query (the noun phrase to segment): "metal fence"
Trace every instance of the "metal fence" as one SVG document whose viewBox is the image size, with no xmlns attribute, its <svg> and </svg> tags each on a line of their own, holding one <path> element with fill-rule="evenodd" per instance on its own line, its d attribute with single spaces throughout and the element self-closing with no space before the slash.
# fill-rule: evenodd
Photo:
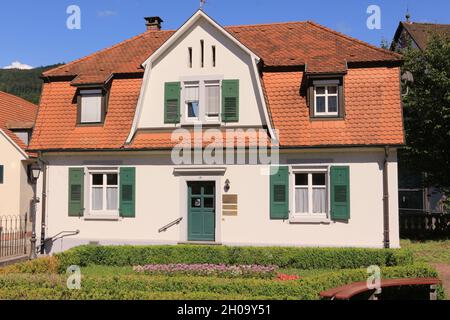
<svg viewBox="0 0 450 320">
<path fill-rule="evenodd" d="M 431 239 L 434 238 L 450 238 L 450 212 L 429 212 L 418 210 L 401 209 L 399 218 L 400 230 L 400 237 L 405 238 Z"/>
<path fill-rule="evenodd" d="M 27 231 L 27 214 L 22 216 L 0 216 L 0 259 L 22 255 L 26 254 L 27 250 L 29 235 Z"/>
</svg>

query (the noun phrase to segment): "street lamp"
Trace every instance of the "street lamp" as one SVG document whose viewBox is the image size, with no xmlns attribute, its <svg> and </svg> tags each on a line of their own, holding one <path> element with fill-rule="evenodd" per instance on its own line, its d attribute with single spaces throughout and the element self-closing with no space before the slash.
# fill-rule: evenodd
<svg viewBox="0 0 450 320">
<path fill-rule="evenodd" d="M 40 167 L 39 163 L 35 162 L 31 167 L 31 177 L 34 183 L 36 183 L 39 178 L 41 171 L 41 167 Z"/>
<path fill-rule="evenodd" d="M 41 167 L 39 163 L 40 162 L 35 162 L 35 163 L 31 165 L 30 171 L 31 175 L 31 179 L 33 184 L 33 192 L 34 190 L 33 196 L 32 219 L 32 233 L 30 241 L 31 243 L 30 254 L 30 258 L 34 260 L 37 256 L 36 255 L 36 241 L 37 243 L 36 235 L 36 210 L 37 204 L 39 201 L 37 198 L 37 182 L 39 178 L 41 171 Z"/>
</svg>

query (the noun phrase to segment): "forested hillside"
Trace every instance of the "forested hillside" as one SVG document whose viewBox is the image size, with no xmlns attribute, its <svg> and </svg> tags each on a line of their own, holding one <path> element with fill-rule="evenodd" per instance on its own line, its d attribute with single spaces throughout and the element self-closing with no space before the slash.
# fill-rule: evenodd
<svg viewBox="0 0 450 320">
<path fill-rule="evenodd" d="M 36 104 L 39 102 L 40 93 L 41 93 L 42 80 L 40 79 L 40 75 L 46 70 L 51 69 L 59 65 L 52 65 L 50 66 L 40 67 L 29 70 L 7 69 L 0 69 L 0 91 L 2 91 L 18 96 Z"/>
</svg>

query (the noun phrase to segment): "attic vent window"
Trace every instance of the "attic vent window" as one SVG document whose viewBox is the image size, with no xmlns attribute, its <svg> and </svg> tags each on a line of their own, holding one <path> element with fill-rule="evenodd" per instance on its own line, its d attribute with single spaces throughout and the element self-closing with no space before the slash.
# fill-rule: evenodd
<svg viewBox="0 0 450 320">
<path fill-rule="evenodd" d="M 216 67 L 216 46 L 212 46 L 212 63 L 213 67 Z"/>
<path fill-rule="evenodd" d="M 203 69 L 204 65 L 204 40 L 200 40 L 201 54 L 201 66 Z"/>
<path fill-rule="evenodd" d="M 192 57 L 193 59 L 192 54 L 192 47 L 189 47 L 188 50 L 188 64 L 189 68 L 192 68 L 192 60 L 193 62 Z"/>
</svg>

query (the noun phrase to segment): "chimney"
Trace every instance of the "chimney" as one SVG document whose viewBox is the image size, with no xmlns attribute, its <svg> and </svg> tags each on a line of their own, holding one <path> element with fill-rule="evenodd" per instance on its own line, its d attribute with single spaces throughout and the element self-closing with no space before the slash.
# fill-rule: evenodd
<svg viewBox="0 0 450 320">
<path fill-rule="evenodd" d="M 161 24 L 163 21 L 160 17 L 156 16 L 154 17 L 145 17 L 147 30 L 152 30 L 157 31 L 161 30 Z"/>
</svg>

